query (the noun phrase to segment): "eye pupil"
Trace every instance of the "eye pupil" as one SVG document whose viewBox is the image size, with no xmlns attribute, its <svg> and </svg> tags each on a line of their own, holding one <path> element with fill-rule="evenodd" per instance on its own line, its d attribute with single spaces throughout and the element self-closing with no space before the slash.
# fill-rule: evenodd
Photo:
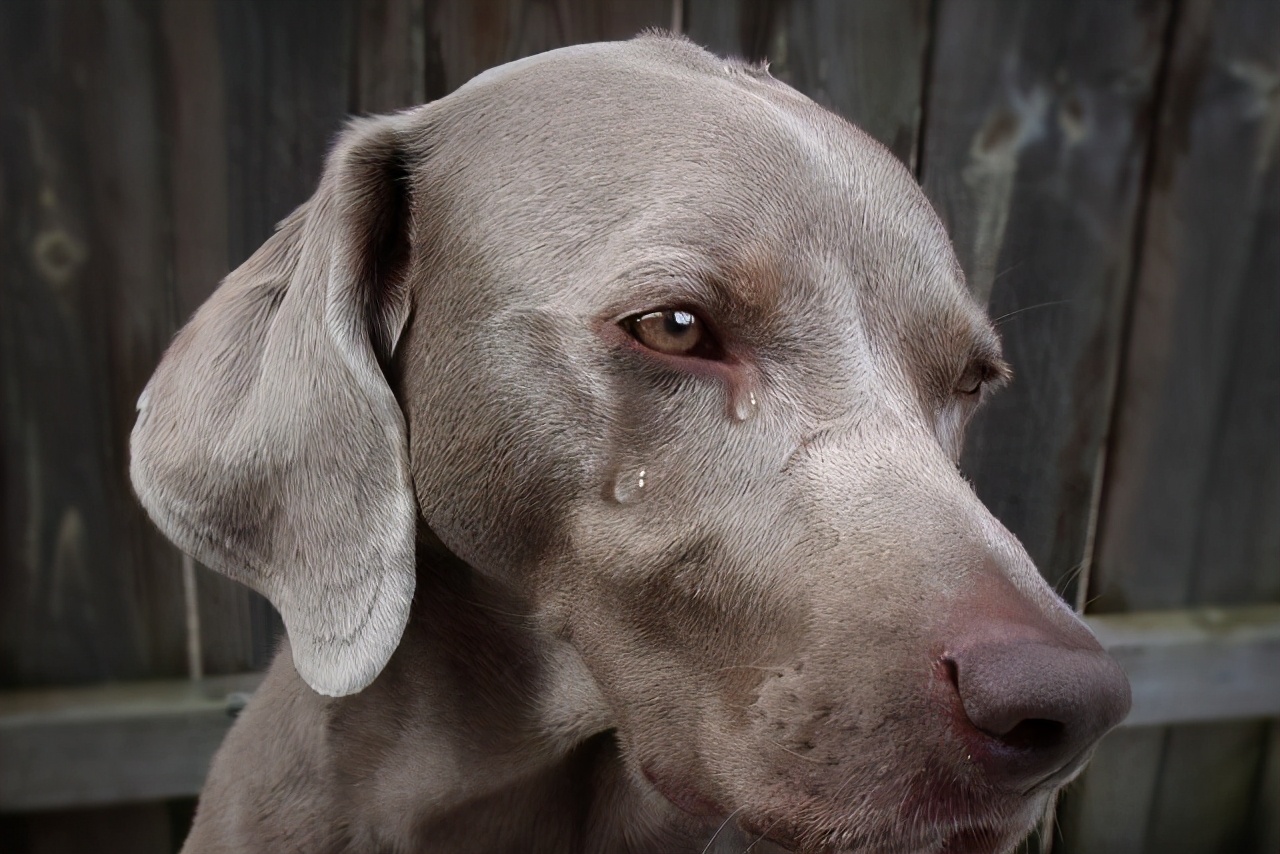
<svg viewBox="0 0 1280 854">
<path fill-rule="evenodd" d="M 692 314 L 684 311 L 663 312 L 665 329 L 670 334 L 676 336 L 682 336 L 693 330 L 696 320 Z"/>
<path fill-rule="evenodd" d="M 717 346 L 698 317 L 690 311 L 675 309 L 662 309 L 631 316 L 622 321 L 622 325 L 639 343 L 652 350 L 663 354 L 715 359 L 720 357 Z"/>
</svg>

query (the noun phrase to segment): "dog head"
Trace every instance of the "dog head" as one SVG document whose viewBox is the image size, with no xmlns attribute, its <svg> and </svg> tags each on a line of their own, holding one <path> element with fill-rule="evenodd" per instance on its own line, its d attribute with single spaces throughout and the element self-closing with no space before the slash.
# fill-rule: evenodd
<svg viewBox="0 0 1280 854">
<path fill-rule="evenodd" d="M 520 593 L 542 627 L 576 649 L 633 772 L 685 812 L 718 820 L 731 815 L 749 830 L 802 850 L 995 852 L 1012 846 L 1128 707 L 1127 681 L 1082 624 L 1043 582 L 1019 542 L 984 509 L 956 468 L 964 428 L 982 398 L 1008 375 L 993 328 L 968 293 L 944 230 L 909 173 L 873 140 L 756 68 L 722 61 L 681 40 L 650 38 L 567 49 L 500 67 L 426 108 L 353 124 L 333 152 L 317 193 L 217 291 L 176 340 L 141 398 L 131 474 L 141 499 L 164 532 L 203 562 L 264 592 L 285 618 L 298 671 L 320 693 L 346 695 L 373 681 L 395 648 L 408 616 L 417 571 L 414 530 L 420 525 L 472 570 Z"/>
</svg>

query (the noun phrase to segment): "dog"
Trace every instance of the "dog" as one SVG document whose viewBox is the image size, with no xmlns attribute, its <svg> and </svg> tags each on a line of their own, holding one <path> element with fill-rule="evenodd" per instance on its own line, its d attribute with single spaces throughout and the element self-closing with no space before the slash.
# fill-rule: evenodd
<svg viewBox="0 0 1280 854">
<path fill-rule="evenodd" d="M 943 227 L 908 171 L 875 141 L 753 65 L 721 59 L 680 38 L 649 33 L 629 42 L 573 46 L 491 69 L 439 102 L 350 124 L 331 152 L 317 191 L 222 285 L 176 337 L 141 397 L 130 451 L 135 492 L 163 533 L 203 563 L 262 592 L 280 611 L 289 639 L 214 760 L 186 852 L 661 852 L 758 851 L 995 854 L 1015 847 L 1130 706 L 1128 681 L 1082 623 L 1043 581 L 1023 548 L 980 502 L 956 467 L 965 426 L 981 401 L 1009 376 L 993 326 L 969 294 Z"/>
</svg>

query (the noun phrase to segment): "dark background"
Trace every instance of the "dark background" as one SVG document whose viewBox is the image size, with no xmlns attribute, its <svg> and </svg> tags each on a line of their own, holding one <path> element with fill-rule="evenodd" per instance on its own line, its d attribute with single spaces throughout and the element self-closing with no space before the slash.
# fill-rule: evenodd
<svg viewBox="0 0 1280 854">
<path fill-rule="evenodd" d="M 127 441 L 137 397 L 172 334 L 213 289 L 315 185 L 326 148 L 348 114 L 386 111 L 443 96 L 486 67 L 568 43 L 628 37 L 646 26 L 679 27 L 718 52 L 772 60 L 772 73 L 865 128 L 911 166 L 948 225 L 975 293 L 991 306 L 1018 377 L 974 424 L 963 466 L 992 510 L 1022 539 L 1052 584 L 1091 613 L 1280 602 L 1280 1 L 1270 0 L 613 0 L 315 0 L 3 0 L 0 4 L 0 419 L 0 692 L 121 680 L 175 679 L 260 669 L 268 661 L 278 622 L 260 598 L 198 567 L 185 590 L 181 556 L 147 522 L 127 485 Z M 1053 850 L 1083 852 L 1280 851 L 1280 730 L 1273 721 L 1247 720 L 1125 728 L 1108 737 L 1093 768 L 1063 798 Z M 190 799 L 0 811 L 0 852 L 171 851 L 186 829 Z"/>
</svg>

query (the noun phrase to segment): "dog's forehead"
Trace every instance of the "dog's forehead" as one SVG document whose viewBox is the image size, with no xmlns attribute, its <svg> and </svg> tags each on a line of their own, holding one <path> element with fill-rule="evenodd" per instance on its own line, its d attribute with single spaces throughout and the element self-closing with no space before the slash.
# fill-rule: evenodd
<svg viewBox="0 0 1280 854">
<path fill-rule="evenodd" d="M 965 321 L 979 319 L 944 229 L 910 173 L 879 143 L 756 67 L 721 59 L 681 39 L 646 37 L 627 42 L 578 46 L 535 56 L 487 71 L 452 96 L 455 112 L 469 119 L 454 126 L 461 139 L 451 173 L 466 172 L 472 220 L 484 216 L 488 252 L 506 248 L 528 265 L 534 246 L 561 265 L 579 249 L 594 282 L 621 280 L 620 270 L 652 263 L 664 253 L 720 265 L 746 297 L 765 303 L 807 298 L 806 288 L 836 279 L 864 283 L 860 311 L 874 310 L 875 304 L 937 306 Z M 561 292 L 574 300 L 591 295 Z"/>
</svg>

